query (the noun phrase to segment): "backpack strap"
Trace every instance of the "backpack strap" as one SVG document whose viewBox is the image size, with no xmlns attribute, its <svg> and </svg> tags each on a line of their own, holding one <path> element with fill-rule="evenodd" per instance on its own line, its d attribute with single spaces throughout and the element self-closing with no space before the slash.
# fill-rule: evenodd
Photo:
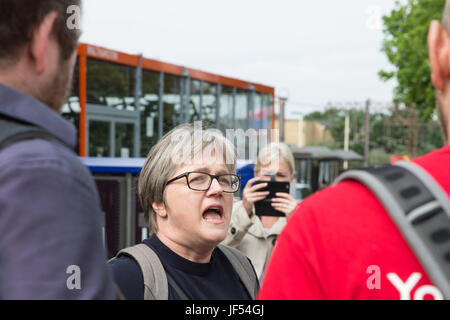
<svg viewBox="0 0 450 320">
<path fill-rule="evenodd" d="M 440 290 L 446 299 L 450 299 L 450 202 L 448 196 L 426 171 L 414 163 L 402 161 L 392 166 L 385 166 L 360 170 L 349 170 L 337 178 L 336 183 L 346 180 L 355 180 L 366 186 L 380 201 L 384 206 L 410 246 L 433 282 Z"/>
<path fill-rule="evenodd" d="M 126 300 L 118 285 L 114 282 L 114 288 L 115 292 L 116 300 Z"/>
<path fill-rule="evenodd" d="M 118 257 L 123 254 L 133 257 L 139 265 L 141 269 L 144 280 L 144 300 L 168 300 L 168 283 L 166 273 L 160 260 L 156 253 L 147 245 L 142 243 L 134 246 L 123 249 L 118 252 L 115 258 L 111 259 L 110 261 Z"/>
<path fill-rule="evenodd" d="M 144 244 L 137 244 L 137 245 L 120 250 L 115 257 L 110 260 L 111 261 L 124 254 L 130 256 L 136 260 L 140 267 L 144 278 L 144 300 L 168 300 L 168 284 L 169 282 L 181 300 L 189 300 L 187 296 L 170 275 L 166 273 L 161 263 L 159 258 L 151 248 Z M 247 291 L 252 299 L 256 299 L 257 294 L 259 287 L 257 279 L 252 266 L 248 259 L 241 253 L 237 249 L 222 245 L 217 246 L 223 252 L 230 262 L 237 273 Z"/>
<path fill-rule="evenodd" d="M 236 249 L 231 247 L 219 244 L 218 247 L 224 254 L 228 259 L 237 273 L 239 277 L 251 298 L 251 299 L 255 300 L 258 292 L 259 286 L 257 278 L 253 268 L 250 262 L 246 256 Z"/>
<path fill-rule="evenodd" d="M 0 150 L 1 150 L 19 141 L 30 139 L 39 138 L 52 141 L 59 141 L 58 139 L 46 131 L 38 127 L 13 120 L 11 120 L 1 117 L 0 120 Z"/>
<path fill-rule="evenodd" d="M 186 293 L 184 291 L 173 278 L 169 273 L 166 273 L 167 279 L 168 284 L 172 287 L 179 297 L 180 300 L 190 300 Z"/>
</svg>

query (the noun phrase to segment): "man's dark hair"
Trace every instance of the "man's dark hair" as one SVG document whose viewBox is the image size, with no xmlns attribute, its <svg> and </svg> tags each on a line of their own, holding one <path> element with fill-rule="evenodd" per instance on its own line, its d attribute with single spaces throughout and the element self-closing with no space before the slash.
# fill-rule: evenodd
<svg viewBox="0 0 450 320">
<path fill-rule="evenodd" d="M 72 5 L 81 6 L 81 0 L 0 0 L 0 60 L 10 59 L 16 57 L 20 51 L 31 39 L 34 31 L 43 21 L 46 16 L 52 11 L 56 11 L 58 15 L 53 27 L 52 33 L 59 45 L 61 50 L 61 57 L 66 61 L 76 48 L 79 35 L 79 30 L 71 30 L 67 27 L 66 22 L 69 16 L 67 13 L 67 8 Z"/>
</svg>

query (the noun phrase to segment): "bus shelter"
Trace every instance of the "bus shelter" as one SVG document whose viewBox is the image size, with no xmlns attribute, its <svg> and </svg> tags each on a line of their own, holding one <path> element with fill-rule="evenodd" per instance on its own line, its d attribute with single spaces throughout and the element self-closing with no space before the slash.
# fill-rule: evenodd
<svg viewBox="0 0 450 320">
<path fill-rule="evenodd" d="M 299 147 L 290 143 L 290 147 L 293 153 L 295 161 L 295 165 L 297 176 L 297 182 L 301 184 L 305 184 L 310 186 L 312 192 L 317 191 L 333 183 L 338 176 L 343 171 L 342 166 L 343 161 L 362 161 L 364 160 L 362 156 L 353 151 L 337 150 L 332 150 L 327 147 L 321 146 L 313 146 Z"/>
</svg>

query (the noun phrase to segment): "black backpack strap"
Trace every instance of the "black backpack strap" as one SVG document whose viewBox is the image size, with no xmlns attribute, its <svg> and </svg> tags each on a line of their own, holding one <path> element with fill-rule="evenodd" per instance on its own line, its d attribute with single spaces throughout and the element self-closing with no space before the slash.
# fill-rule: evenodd
<svg viewBox="0 0 450 320">
<path fill-rule="evenodd" d="M 46 131 L 38 127 L 20 122 L 2 117 L 0 120 L 0 150 L 1 150 L 19 141 L 30 139 L 38 138 L 53 141 L 59 141 L 58 139 Z"/>
<path fill-rule="evenodd" d="M 259 288 L 259 283 L 255 273 L 253 267 L 248 258 L 235 248 L 219 244 L 218 247 L 223 253 L 227 258 L 231 264 L 238 275 L 245 288 L 252 300 L 256 300 Z"/>
<path fill-rule="evenodd" d="M 392 166 L 385 166 L 360 170 L 350 170 L 339 176 L 335 183 L 347 180 L 354 180 L 360 182 L 373 192 L 384 206 L 410 246 L 433 282 L 439 288 L 446 299 L 450 299 L 450 202 L 447 195 L 430 175 L 420 167 L 410 162 L 401 162 Z"/>
<path fill-rule="evenodd" d="M 186 293 L 185 292 L 178 284 L 169 273 L 166 272 L 166 274 L 168 285 L 170 285 L 174 290 L 177 294 L 179 296 L 180 300 L 190 300 Z"/>
</svg>

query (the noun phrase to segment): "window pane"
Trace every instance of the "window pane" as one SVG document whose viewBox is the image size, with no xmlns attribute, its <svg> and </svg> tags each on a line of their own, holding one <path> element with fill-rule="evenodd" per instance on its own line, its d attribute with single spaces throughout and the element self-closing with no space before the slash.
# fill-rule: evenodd
<svg viewBox="0 0 450 320">
<path fill-rule="evenodd" d="M 165 74 L 164 77 L 164 86 L 163 107 L 164 111 L 163 124 L 163 134 L 167 133 L 177 125 L 181 123 L 181 111 L 180 88 L 180 78 L 176 76 Z"/>
<path fill-rule="evenodd" d="M 210 128 L 216 128 L 216 105 L 217 105 L 216 101 L 217 85 L 205 82 L 203 82 L 203 93 L 202 104 L 203 102 L 202 111 L 202 118 L 204 126 Z"/>
<path fill-rule="evenodd" d="M 219 126 L 219 128 L 226 136 L 226 129 L 234 129 L 233 120 L 232 115 L 233 117 L 233 88 L 224 86 L 221 91 L 220 100 Z"/>
<path fill-rule="evenodd" d="M 201 81 L 197 80 L 191 80 L 190 96 L 189 103 L 189 122 L 193 123 L 192 122 L 201 120 L 200 107 L 200 105 Z"/>
<path fill-rule="evenodd" d="M 141 120 L 141 144 L 140 157 L 146 157 L 152 146 L 155 145 L 158 140 L 159 106 L 159 73 L 146 70 L 143 70 L 142 79 L 142 96 L 140 100 Z"/>
<path fill-rule="evenodd" d="M 300 160 L 301 159 L 296 159 L 295 162 L 297 178 L 297 181 L 298 183 L 309 184 L 309 175 L 308 170 L 309 172 L 308 160 L 304 159 Z"/>
<path fill-rule="evenodd" d="M 116 123 L 115 128 L 115 156 L 117 157 L 128 158 L 133 156 L 134 152 L 134 125 L 126 123 Z"/>
<path fill-rule="evenodd" d="M 236 125 L 236 129 L 242 129 L 245 133 L 249 127 L 249 119 L 248 115 L 249 111 L 250 94 L 249 90 L 237 89 L 235 100 L 236 104 L 235 113 L 236 120 L 235 121 Z M 250 155 L 249 148 L 250 143 L 249 136 L 245 134 L 245 139 L 241 140 L 242 141 L 237 140 L 238 158 L 241 159 L 250 159 Z"/>
<path fill-rule="evenodd" d="M 248 117 L 247 112 L 248 108 L 247 103 L 248 105 L 248 91 L 246 90 L 238 89 L 236 95 L 235 102 L 236 100 L 236 107 L 235 111 L 236 121 L 236 128 L 239 128 L 244 130 L 244 132 L 247 128 L 247 121 Z"/>
<path fill-rule="evenodd" d="M 262 124 L 262 111 L 261 113 L 262 107 L 262 98 L 261 94 L 257 93 L 254 93 L 253 112 L 253 123 L 252 128 L 256 129 L 260 129 Z"/>
<path fill-rule="evenodd" d="M 89 157 L 110 157 L 110 142 L 109 138 L 110 130 L 110 123 L 102 121 L 89 121 Z"/>
<path fill-rule="evenodd" d="M 87 71 L 86 75 L 87 83 L 87 103 L 89 103 L 114 107 L 121 110 L 135 110 L 134 95 L 135 73 L 135 68 L 118 64 L 87 58 Z"/>
<path fill-rule="evenodd" d="M 264 95 L 263 96 L 262 123 L 262 127 L 266 129 L 271 129 L 272 111 L 273 98 L 271 94 L 266 94 Z"/>
</svg>

